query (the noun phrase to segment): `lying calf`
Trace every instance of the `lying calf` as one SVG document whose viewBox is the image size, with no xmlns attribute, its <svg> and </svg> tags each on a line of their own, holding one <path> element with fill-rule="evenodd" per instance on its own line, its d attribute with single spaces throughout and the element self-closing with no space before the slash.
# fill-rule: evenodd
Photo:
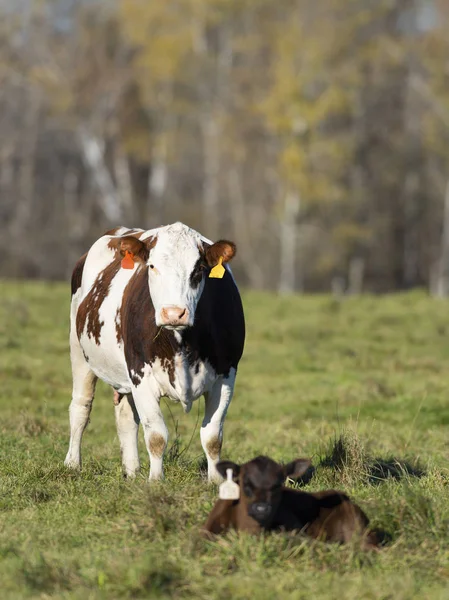
<svg viewBox="0 0 449 600">
<path fill-rule="evenodd" d="M 232 469 L 233 480 L 240 486 L 240 496 L 238 500 L 218 500 L 212 510 L 205 525 L 205 532 L 213 534 L 223 533 L 230 528 L 251 533 L 258 533 L 262 531 L 282 530 L 287 531 L 302 530 L 312 538 L 328 541 L 342 543 L 350 541 L 353 535 L 363 536 L 363 548 L 374 548 L 380 543 L 374 532 L 367 529 L 369 521 L 365 513 L 342 492 L 331 490 L 314 493 L 309 493 L 284 487 L 285 478 L 299 479 L 312 465 L 308 459 L 298 459 L 284 466 L 277 463 L 267 457 L 260 456 L 240 466 L 229 461 L 222 461 L 217 464 L 217 470 L 226 478 L 226 471 Z"/>
</svg>

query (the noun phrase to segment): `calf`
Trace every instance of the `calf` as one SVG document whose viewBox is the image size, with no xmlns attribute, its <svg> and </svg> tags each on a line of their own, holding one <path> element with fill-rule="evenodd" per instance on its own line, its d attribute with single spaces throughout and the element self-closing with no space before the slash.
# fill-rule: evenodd
<svg viewBox="0 0 449 600">
<path fill-rule="evenodd" d="M 206 535 L 223 533 L 230 528 L 251 533 L 258 533 L 265 531 L 282 530 L 286 531 L 301 530 L 314 539 L 342 543 L 349 542 L 355 534 L 363 537 L 363 548 L 376 548 L 379 542 L 375 533 L 368 530 L 369 521 L 365 513 L 342 492 L 334 490 L 311 493 L 288 488 L 283 485 L 286 478 L 298 479 L 312 466 L 308 459 L 298 459 L 283 466 L 264 456 L 260 456 L 240 466 L 229 461 L 222 461 L 217 464 L 217 469 L 224 477 L 228 469 L 232 469 L 234 481 L 240 486 L 240 498 L 236 500 L 218 500 L 212 510 L 205 525 Z"/>
</svg>

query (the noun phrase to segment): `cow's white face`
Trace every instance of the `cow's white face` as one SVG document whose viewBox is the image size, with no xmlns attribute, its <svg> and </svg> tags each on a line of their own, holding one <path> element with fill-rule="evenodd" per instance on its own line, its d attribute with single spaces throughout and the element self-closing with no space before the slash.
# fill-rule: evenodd
<svg viewBox="0 0 449 600">
<path fill-rule="evenodd" d="M 182 230 L 180 231 L 162 231 L 158 234 L 156 244 L 151 250 L 147 263 L 148 267 L 149 287 L 155 314 L 156 325 L 178 330 L 193 325 L 197 305 L 204 287 L 204 275 L 207 269 L 204 251 L 200 253 L 199 240 Z"/>
<path fill-rule="evenodd" d="M 208 275 L 211 267 L 215 266 L 221 257 L 225 263 L 235 255 L 235 245 L 231 242 L 220 241 L 211 246 L 204 244 L 198 233 L 179 222 L 171 226 L 163 227 L 158 231 L 150 248 L 147 261 L 149 289 L 155 312 L 155 319 L 156 325 L 169 329 L 180 330 L 193 326 L 194 322 L 196 309 L 204 287 L 205 279 Z"/>
</svg>

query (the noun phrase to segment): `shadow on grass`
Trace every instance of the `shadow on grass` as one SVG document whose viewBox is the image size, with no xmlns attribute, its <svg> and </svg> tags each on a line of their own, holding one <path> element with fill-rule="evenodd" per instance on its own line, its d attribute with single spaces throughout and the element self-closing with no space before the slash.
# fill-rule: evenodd
<svg viewBox="0 0 449 600">
<path fill-rule="evenodd" d="M 329 467 L 341 472 L 350 472 L 366 478 L 372 484 L 378 484 L 385 480 L 392 479 L 400 480 L 401 479 L 411 477 L 421 478 L 426 474 L 425 470 L 417 463 L 413 464 L 410 461 L 401 459 L 391 456 L 387 458 L 375 458 L 368 455 L 365 450 L 358 437 L 354 433 L 346 432 L 331 442 L 329 449 L 324 458 L 320 461 L 319 466 L 324 467 Z"/>
<path fill-rule="evenodd" d="M 386 459 L 375 458 L 369 468 L 369 483 L 378 484 L 383 481 L 391 478 L 399 480 L 405 477 L 411 477 L 420 478 L 426 475 L 426 472 L 418 465 L 413 465 L 409 462 L 404 460 L 400 460 L 394 457 L 390 457 Z"/>
</svg>

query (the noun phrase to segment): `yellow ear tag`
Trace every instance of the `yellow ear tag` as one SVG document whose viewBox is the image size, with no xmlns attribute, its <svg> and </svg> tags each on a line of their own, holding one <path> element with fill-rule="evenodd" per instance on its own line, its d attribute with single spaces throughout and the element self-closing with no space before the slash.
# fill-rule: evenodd
<svg viewBox="0 0 449 600">
<path fill-rule="evenodd" d="M 226 470 L 227 480 L 219 486 L 219 498 L 225 500 L 238 500 L 240 496 L 240 489 L 238 484 L 233 481 L 233 472 L 230 468 Z"/>
<path fill-rule="evenodd" d="M 217 265 L 211 269 L 209 276 L 211 278 L 217 278 L 222 279 L 226 271 L 222 264 L 224 258 L 220 257 Z"/>
</svg>

